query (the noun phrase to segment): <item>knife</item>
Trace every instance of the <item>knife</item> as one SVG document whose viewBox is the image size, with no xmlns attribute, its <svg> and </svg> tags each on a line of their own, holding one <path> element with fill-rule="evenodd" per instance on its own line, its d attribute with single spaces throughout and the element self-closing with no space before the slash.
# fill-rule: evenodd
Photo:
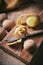
<svg viewBox="0 0 43 65">
<path fill-rule="evenodd" d="M 4 40 L 8 43 L 5 45 L 11 45 L 22 42 L 29 38 L 29 37 L 40 36 L 38 35 L 43 35 L 43 30 L 36 30 L 38 31 L 34 31 L 30 33 L 25 36 L 18 39 L 16 39 L 13 37 L 12 37 L 7 40 Z"/>
</svg>

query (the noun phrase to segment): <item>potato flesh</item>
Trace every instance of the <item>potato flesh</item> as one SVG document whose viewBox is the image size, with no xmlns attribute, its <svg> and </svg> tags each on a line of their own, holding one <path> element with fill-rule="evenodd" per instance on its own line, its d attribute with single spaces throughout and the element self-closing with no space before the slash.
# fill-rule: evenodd
<svg viewBox="0 0 43 65">
<path fill-rule="evenodd" d="M 36 27 L 37 24 L 38 26 L 38 18 L 35 16 L 31 16 L 26 19 L 26 24 L 30 27 Z"/>
<path fill-rule="evenodd" d="M 17 30 L 14 31 L 14 35 L 15 37 L 22 36 L 22 35 L 25 31 L 25 28 L 23 27 L 19 27 L 15 29 Z"/>
</svg>

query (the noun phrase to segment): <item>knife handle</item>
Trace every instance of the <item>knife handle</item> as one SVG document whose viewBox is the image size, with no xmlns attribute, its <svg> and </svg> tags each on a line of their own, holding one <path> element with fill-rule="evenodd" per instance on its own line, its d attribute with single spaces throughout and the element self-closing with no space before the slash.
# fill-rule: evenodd
<svg viewBox="0 0 43 65">
<path fill-rule="evenodd" d="M 35 31 L 30 33 L 24 37 L 23 38 L 22 40 L 26 40 L 27 38 L 36 36 L 41 35 L 43 35 L 43 30 L 37 30 L 39 31 Z"/>
</svg>

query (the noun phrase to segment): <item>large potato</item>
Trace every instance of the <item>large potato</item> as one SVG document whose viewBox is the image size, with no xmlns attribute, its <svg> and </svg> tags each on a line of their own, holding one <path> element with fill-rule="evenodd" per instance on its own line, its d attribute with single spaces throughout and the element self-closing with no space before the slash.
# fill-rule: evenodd
<svg viewBox="0 0 43 65">
<path fill-rule="evenodd" d="M 29 15 L 31 16 L 27 17 L 26 22 L 27 25 L 32 28 L 36 27 L 40 21 L 40 17 L 35 15 Z"/>
</svg>

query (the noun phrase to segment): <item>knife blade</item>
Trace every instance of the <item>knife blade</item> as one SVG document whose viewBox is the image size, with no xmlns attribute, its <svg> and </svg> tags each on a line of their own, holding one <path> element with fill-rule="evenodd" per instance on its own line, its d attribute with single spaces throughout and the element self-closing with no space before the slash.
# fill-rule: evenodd
<svg viewBox="0 0 43 65">
<path fill-rule="evenodd" d="M 13 37 L 7 40 L 4 40 L 8 42 L 7 43 L 6 45 L 11 45 L 22 42 L 29 38 L 30 37 L 38 36 L 39 35 L 43 35 L 43 30 L 39 30 L 32 32 L 23 37 L 22 37 L 18 39 L 16 37 L 16 39 Z"/>
</svg>

